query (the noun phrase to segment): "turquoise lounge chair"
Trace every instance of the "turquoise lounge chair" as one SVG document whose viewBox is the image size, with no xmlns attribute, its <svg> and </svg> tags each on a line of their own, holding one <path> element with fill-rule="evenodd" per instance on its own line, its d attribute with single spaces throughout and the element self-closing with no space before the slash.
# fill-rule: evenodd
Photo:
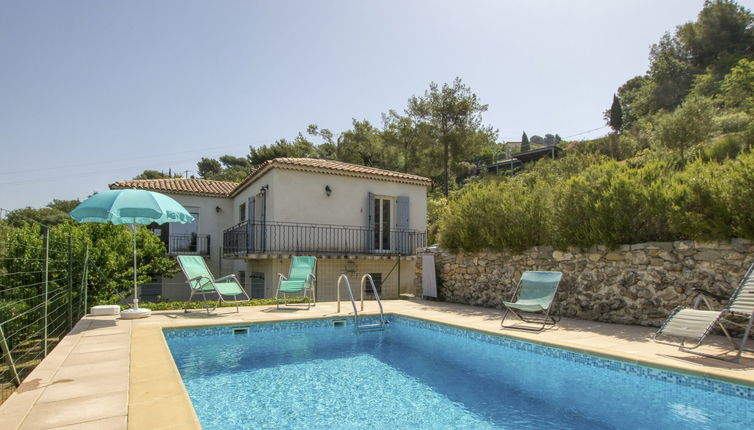
<svg viewBox="0 0 754 430">
<path fill-rule="evenodd" d="M 699 295 L 694 299 L 694 308 L 676 308 L 653 337 L 655 342 L 676 346 L 682 351 L 707 357 L 736 362 L 740 361 L 740 357 L 744 351 L 754 352 L 750 349 L 746 349 L 746 343 L 749 337 L 754 321 L 754 262 L 730 298 L 718 295 L 699 288 L 693 288 Z M 737 352 L 736 356 L 731 358 L 694 351 L 695 348 L 699 347 L 715 325 L 718 325 Z M 741 341 L 736 344 L 723 323 L 740 326 L 744 331 Z M 711 310 L 712 306 L 707 297 L 711 297 L 721 301 L 728 301 L 727 305 L 721 310 Z M 737 315 L 747 319 L 746 323 L 740 324 L 724 318 Z M 686 346 L 687 339 L 695 339 L 696 343 Z M 698 309 L 703 301 L 709 310 Z M 679 340 L 673 342 L 668 338 Z"/>
<path fill-rule="evenodd" d="M 289 308 L 294 305 L 288 303 L 288 295 L 302 292 L 306 302 L 307 309 L 311 308 L 314 297 L 314 292 L 316 281 L 316 277 L 315 273 L 316 267 L 316 258 L 311 256 L 295 256 L 292 258 L 288 278 L 282 274 L 278 273 L 278 285 L 275 296 L 278 310 L 281 304 Z M 312 292 L 312 297 L 307 296 L 307 292 Z"/>
<path fill-rule="evenodd" d="M 541 331 L 548 325 L 555 325 L 559 319 L 550 315 L 555 296 L 562 276 L 561 272 L 528 271 L 523 273 L 519 282 L 513 294 L 510 302 L 504 301 L 503 303 L 506 307 L 505 313 L 501 322 L 501 327 L 534 331 Z M 505 321 L 510 311 L 520 320 L 527 323 L 541 324 L 540 328 L 517 325 L 506 325 Z M 544 313 L 544 317 L 525 316 L 522 312 L 529 314 Z"/>
<path fill-rule="evenodd" d="M 236 304 L 237 312 L 239 303 L 250 300 L 248 295 L 234 275 L 229 275 L 216 279 L 209 270 L 202 256 L 194 255 L 178 255 L 177 260 L 184 274 L 191 289 L 191 294 L 188 300 L 190 302 L 195 294 L 202 295 L 208 313 L 212 312 L 206 297 L 207 294 L 217 294 L 218 298 L 217 302 L 212 308 L 213 311 L 222 302 Z M 223 296 L 233 296 L 233 300 L 227 301 Z M 236 300 L 239 295 L 245 297 L 245 300 Z M 188 301 L 184 312 L 188 312 Z"/>
</svg>

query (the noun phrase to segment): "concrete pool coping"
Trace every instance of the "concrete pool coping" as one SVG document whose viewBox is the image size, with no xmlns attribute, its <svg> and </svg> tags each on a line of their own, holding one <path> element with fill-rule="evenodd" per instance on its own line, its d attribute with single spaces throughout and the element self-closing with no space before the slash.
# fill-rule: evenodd
<svg viewBox="0 0 754 430">
<path fill-rule="evenodd" d="M 5 429 L 143 429 L 158 430 L 199 429 L 200 425 L 163 335 L 163 329 L 343 317 L 349 315 L 350 303 L 343 303 L 341 312 L 336 314 L 336 304 L 328 301 L 308 310 L 276 310 L 274 306 L 242 307 L 238 314 L 233 308 L 222 308 L 214 316 L 198 310 L 185 314 L 180 311 L 155 312 L 152 317 L 140 320 L 122 320 L 116 316 L 85 317 L 23 382 L 16 392 L 0 407 L 0 421 Z M 416 318 L 629 362 L 754 387 L 754 356 L 748 353 L 739 365 L 680 352 L 674 347 L 653 343 L 649 337 L 657 329 L 570 319 L 563 319 L 558 327 L 537 333 L 499 328 L 501 311 L 493 309 L 423 300 L 395 300 L 383 302 L 385 313 Z M 713 338 L 707 352 L 725 352 L 723 339 Z M 375 302 L 366 302 L 364 314 L 375 314 L 378 310 Z"/>
</svg>

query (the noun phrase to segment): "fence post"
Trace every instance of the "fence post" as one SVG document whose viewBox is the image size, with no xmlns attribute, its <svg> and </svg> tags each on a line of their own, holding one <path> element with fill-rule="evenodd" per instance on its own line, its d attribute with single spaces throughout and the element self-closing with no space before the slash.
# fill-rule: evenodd
<svg viewBox="0 0 754 430">
<path fill-rule="evenodd" d="M 44 314 L 43 319 L 43 357 L 46 357 L 48 352 L 48 299 L 49 277 L 49 228 L 45 226 L 43 229 L 43 244 L 44 252 L 43 263 L 44 267 L 43 271 L 44 273 L 44 283 L 43 310 Z"/>
<path fill-rule="evenodd" d="M 82 318 L 87 312 L 87 295 L 88 287 L 87 289 L 88 277 L 88 267 L 89 251 L 89 247 L 88 242 L 85 246 L 85 254 L 82 272 L 81 293 L 83 297 L 83 303 Z M 79 302 L 82 303 L 82 301 Z"/>
<path fill-rule="evenodd" d="M 70 234 L 68 236 L 68 323 L 69 331 L 73 326 L 73 299 L 72 295 L 73 283 L 72 268 L 73 264 L 72 249 L 72 238 Z"/>
</svg>

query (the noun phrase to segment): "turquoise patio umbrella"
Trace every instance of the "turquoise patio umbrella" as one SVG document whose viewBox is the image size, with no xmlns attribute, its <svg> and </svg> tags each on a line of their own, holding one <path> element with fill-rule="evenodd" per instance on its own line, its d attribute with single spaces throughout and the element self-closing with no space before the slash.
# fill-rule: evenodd
<svg viewBox="0 0 754 430">
<path fill-rule="evenodd" d="M 194 217 L 190 215 L 182 205 L 170 197 L 162 194 L 145 190 L 129 189 L 114 190 L 98 193 L 81 202 L 70 214 L 73 219 L 80 223 L 111 223 L 115 225 L 126 224 L 130 225 L 133 235 L 134 292 L 133 309 L 120 313 L 123 318 L 136 318 L 149 316 L 150 310 L 138 308 L 138 298 L 136 256 L 136 224 L 147 225 L 153 223 L 161 224 L 174 222 L 181 223 L 189 223 L 194 221 Z"/>
</svg>

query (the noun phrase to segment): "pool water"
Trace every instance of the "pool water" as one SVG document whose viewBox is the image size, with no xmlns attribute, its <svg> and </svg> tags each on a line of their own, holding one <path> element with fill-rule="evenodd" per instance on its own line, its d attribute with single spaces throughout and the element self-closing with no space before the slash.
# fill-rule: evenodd
<svg viewBox="0 0 754 430">
<path fill-rule="evenodd" d="M 355 333 L 349 319 L 345 327 L 334 327 L 330 320 L 250 325 L 247 334 L 233 334 L 231 327 L 220 327 L 186 330 L 165 330 L 167 341 L 204 430 L 235 429 L 348 429 L 352 428 L 399 429 L 729 429 L 751 428 L 754 423 L 754 392 L 752 388 L 692 377 L 403 317 L 392 317 L 385 332 Z"/>
</svg>

